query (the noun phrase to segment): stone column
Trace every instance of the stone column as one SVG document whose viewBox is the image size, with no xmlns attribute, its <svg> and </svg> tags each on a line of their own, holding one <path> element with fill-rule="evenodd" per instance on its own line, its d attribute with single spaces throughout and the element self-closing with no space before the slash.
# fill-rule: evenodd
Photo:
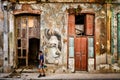
<svg viewBox="0 0 120 80">
<path fill-rule="evenodd" d="M 9 67 L 8 62 L 9 58 L 8 60 L 9 56 L 8 58 L 8 17 L 7 12 L 8 14 L 7 9 L 7 2 L 3 2 L 2 5 L 3 14 L 4 18 L 3 31 L 3 55 L 4 53 L 3 58 L 3 68 L 4 72 L 9 72 L 9 68 L 7 67 Z"/>
</svg>

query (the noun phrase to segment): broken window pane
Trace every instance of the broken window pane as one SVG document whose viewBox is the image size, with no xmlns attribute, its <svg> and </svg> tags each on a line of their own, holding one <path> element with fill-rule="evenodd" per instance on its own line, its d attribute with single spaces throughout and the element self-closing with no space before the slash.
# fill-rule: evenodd
<svg viewBox="0 0 120 80">
<path fill-rule="evenodd" d="M 33 17 L 29 17 L 28 20 L 28 27 L 34 27 L 34 18 Z"/>
<path fill-rule="evenodd" d="M 18 49 L 18 55 L 20 58 L 21 54 L 21 49 Z"/>
<path fill-rule="evenodd" d="M 25 48 L 26 50 L 27 45 L 27 41 L 28 40 L 24 39 L 22 41 L 22 48 Z"/>
<path fill-rule="evenodd" d="M 23 49 L 23 56 L 26 56 L 26 49 Z"/>
<path fill-rule="evenodd" d="M 85 35 L 85 27 L 84 29 L 85 23 L 85 14 L 79 14 L 81 15 L 76 15 L 75 18 L 75 28 L 76 36 L 83 35 Z"/>
<path fill-rule="evenodd" d="M 18 27 L 17 32 L 17 37 L 21 37 L 21 31 Z"/>
<path fill-rule="evenodd" d="M 27 21 L 26 17 L 22 17 L 22 26 L 20 27 L 25 28 L 27 27 Z"/>
<path fill-rule="evenodd" d="M 22 38 L 26 38 L 27 32 L 27 30 L 26 29 L 22 29 Z"/>
<path fill-rule="evenodd" d="M 84 35 L 84 25 L 75 25 L 75 29 L 76 35 Z"/>
<path fill-rule="evenodd" d="M 16 40 L 19 42 L 17 43 L 19 48 L 20 46 L 21 48 L 21 39 Z"/>
</svg>

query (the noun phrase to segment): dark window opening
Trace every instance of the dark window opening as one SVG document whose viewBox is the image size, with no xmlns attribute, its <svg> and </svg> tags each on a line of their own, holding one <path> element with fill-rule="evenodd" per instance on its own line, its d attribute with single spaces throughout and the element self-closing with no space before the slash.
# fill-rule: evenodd
<svg viewBox="0 0 120 80">
<path fill-rule="evenodd" d="M 22 56 L 21 55 L 21 49 L 18 49 L 18 57 Z"/>
<path fill-rule="evenodd" d="M 21 40 L 19 38 L 18 43 L 18 47 L 21 47 Z"/>
<path fill-rule="evenodd" d="M 25 59 L 18 59 L 18 67 L 20 67 L 26 64 L 26 63 Z"/>
<path fill-rule="evenodd" d="M 83 35 L 85 35 L 85 24 L 84 26 L 85 22 L 85 14 L 81 14 L 79 15 L 75 15 L 75 28 L 76 36 Z"/>
<path fill-rule="evenodd" d="M 26 56 L 26 49 L 23 49 L 23 56 Z"/>
</svg>

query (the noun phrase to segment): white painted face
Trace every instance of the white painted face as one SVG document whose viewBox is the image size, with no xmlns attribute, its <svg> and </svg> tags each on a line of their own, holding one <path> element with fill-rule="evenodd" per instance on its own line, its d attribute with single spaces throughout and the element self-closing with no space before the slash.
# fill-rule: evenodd
<svg viewBox="0 0 120 80">
<path fill-rule="evenodd" d="M 51 36 L 50 40 L 49 38 L 49 43 L 51 47 L 50 49 L 50 53 L 51 52 L 53 57 L 57 57 L 60 56 L 56 54 L 56 53 L 58 49 L 58 42 L 59 42 L 56 36 Z"/>
<path fill-rule="evenodd" d="M 49 38 L 49 43 L 51 47 L 55 47 L 58 48 L 58 42 L 59 42 L 56 36 L 51 36 L 50 40 Z"/>
<path fill-rule="evenodd" d="M 58 49 L 59 51 L 58 46 L 59 41 L 56 36 L 51 36 L 48 43 L 49 43 L 49 49 L 48 47 L 49 51 L 47 55 L 47 58 L 49 63 L 55 63 L 56 59 L 59 59 L 60 53 L 59 54 L 60 50 L 59 52 Z"/>
</svg>

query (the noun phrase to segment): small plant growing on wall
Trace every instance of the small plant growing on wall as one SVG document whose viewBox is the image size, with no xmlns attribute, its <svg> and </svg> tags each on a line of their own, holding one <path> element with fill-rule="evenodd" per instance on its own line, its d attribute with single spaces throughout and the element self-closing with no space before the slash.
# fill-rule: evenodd
<svg viewBox="0 0 120 80">
<path fill-rule="evenodd" d="M 75 14 L 78 15 L 81 13 L 82 8 L 81 8 L 79 4 L 78 6 L 75 10 Z"/>
<path fill-rule="evenodd" d="M 82 8 L 80 6 L 79 4 L 77 8 L 73 8 L 71 5 L 69 9 L 67 9 L 67 11 L 69 14 L 73 14 L 77 15 L 81 13 Z"/>
</svg>

